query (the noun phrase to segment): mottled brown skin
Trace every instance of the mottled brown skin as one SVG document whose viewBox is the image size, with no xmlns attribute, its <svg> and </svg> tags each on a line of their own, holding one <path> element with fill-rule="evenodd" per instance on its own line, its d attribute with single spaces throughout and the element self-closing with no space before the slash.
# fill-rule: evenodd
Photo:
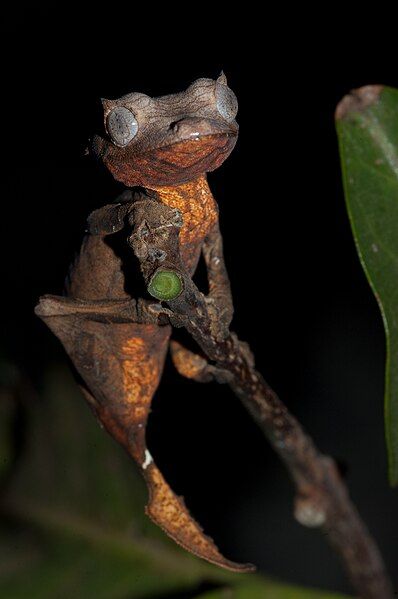
<svg viewBox="0 0 398 599">
<path fill-rule="evenodd" d="M 69 276 L 66 298 L 44 296 L 36 311 L 60 339 L 84 382 L 85 395 L 100 421 L 135 459 L 148 485 L 149 497 L 147 514 L 184 548 L 209 561 L 235 571 L 250 570 L 251 566 L 231 562 L 222 556 L 213 542 L 190 515 L 182 500 L 174 494 L 154 463 L 146 447 L 145 430 L 152 399 L 160 380 L 171 333 L 170 325 L 164 325 L 149 307 L 157 302 L 146 295 L 137 298 L 135 290 L 139 285 L 134 273 L 135 259 L 127 244 L 127 239 L 135 239 L 136 255 L 140 251 L 143 227 L 151 223 L 151 233 L 162 235 L 162 217 L 157 221 L 160 206 L 169 208 L 169 214 L 182 221 L 179 233 L 181 258 L 186 269 L 192 276 L 202 251 L 208 267 L 210 289 L 214 296 L 228 285 L 223 259 L 217 206 L 206 181 L 206 173 L 221 165 L 235 145 L 238 129 L 234 116 L 236 108 L 223 74 L 218 80 L 200 79 L 182 93 L 152 99 L 142 94 L 130 94 L 114 101 L 103 100 L 105 133 L 94 138 L 91 149 L 116 179 L 134 190 L 123 201 L 100 208 L 89 217 L 89 232 Z M 138 123 L 138 133 L 121 148 L 109 132 L 109 114 L 121 107 L 133 113 Z M 207 364 L 175 344 L 173 358 L 178 370 L 186 376 L 208 381 Z M 230 300 L 224 302 L 226 319 L 233 317 Z M 164 265 L 173 258 L 166 255 Z"/>
<path fill-rule="evenodd" d="M 130 143 L 124 147 L 118 147 L 105 136 L 96 136 L 93 141 L 93 150 L 117 180 L 129 187 L 140 186 L 151 188 L 162 186 L 173 186 L 192 181 L 206 173 L 219 167 L 231 152 L 236 142 L 239 127 L 234 119 L 226 119 L 221 116 L 217 108 L 217 91 L 228 90 L 225 78 L 222 74 L 217 81 L 209 79 L 198 79 L 183 92 L 158 98 L 150 98 L 143 94 L 133 93 L 114 101 L 103 100 L 105 129 L 109 115 L 116 108 L 125 108 L 132 111 L 139 122 L 138 133 Z"/>
</svg>

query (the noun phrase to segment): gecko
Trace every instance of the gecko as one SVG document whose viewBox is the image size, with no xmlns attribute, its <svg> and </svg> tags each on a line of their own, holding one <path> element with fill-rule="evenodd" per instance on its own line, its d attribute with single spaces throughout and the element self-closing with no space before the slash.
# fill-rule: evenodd
<svg viewBox="0 0 398 599">
<path fill-rule="evenodd" d="M 202 254 L 207 268 L 209 295 L 218 307 L 222 321 L 229 326 L 233 310 L 219 227 L 218 208 L 207 181 L 207 173 L 216 169 L 227 159 L 236 144 L 239 128 L 236 120 L 238 102 L 223 73 L 217 79 L 201 78 L 192 83 L 185 91 L 154 98 L 135 92 L 113 100 L 103 98 L 103 126 L 91 141 L 91 152 L 126 190 L 113 202 L 94 211 L 88 218 L 88 227 L 80 252 L 70 270 L 64 296 L 45 295 L 40 300 L 35 312 L 61 341 L 79 376 L 84 395 L 102 425 L 132 456 L 147 484 L 149 498 L 146 511 L 150 518 L 181 546 L 205 560 L 234 571 L 249 571 L 252 565 L 237 563 L 225 558 L 189 512 L 183 500 L 174 493 L 156 465 L 146 445 L 145 432 L 153 396 L 160 382 L 167 351 L 171 344 L 173 362 L 179 372 L 186 377 L 201 380 L 201 357 L 193 354 L 171 339 L 172 326 L 153 309 L 178 295 L 181 285 L 177 275 L 167 268 L 167 257 L 161 250 L 152 258 L 162 265 L 148 286 L 143 285 L 130 250 L 131 240 L 144 239 L 150 230 L 161 236 L 168 226 L 178 227 L 181 261 L 192 277 Z M 170 217 L 165 220 L 158 210 L 160 204 Z"/>
</svg>

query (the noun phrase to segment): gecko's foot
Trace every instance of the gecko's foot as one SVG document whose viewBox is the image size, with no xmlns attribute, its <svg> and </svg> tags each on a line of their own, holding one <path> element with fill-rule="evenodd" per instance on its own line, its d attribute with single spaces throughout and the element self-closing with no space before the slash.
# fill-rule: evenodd
<svg viewBox="0 0 398 599">
<path fill-rule="evenodd" d="M 172 340 L 170 343 L 170 351 L 173 363 L 177 371 L 184 377 L 200 382 L 206 383 L 214 380 L 220 383 L 226 383 L 231 378 L 231 374 L 227 371 L 208 363 L 206 359 L 197 354 L 194 353 L 182 346 L 179 342 Z"/>
</svg>

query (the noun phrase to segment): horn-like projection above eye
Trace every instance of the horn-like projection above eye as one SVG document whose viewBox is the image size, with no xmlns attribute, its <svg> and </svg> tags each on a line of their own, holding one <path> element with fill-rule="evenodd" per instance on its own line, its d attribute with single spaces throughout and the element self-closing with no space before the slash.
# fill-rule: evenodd
<svg viewBox="0 0 398 599">
<path fill-rule="evenodd" d="M 120 106 L 115 108 L 108 114 L 106 122 L 107 126 L 107 130 L 114 144 L 120 147 L 124 147 L 134 138 L 138 131 L 138 123 L 133 113 L 125 107 Z"/>
<path fill-rule="evenodd" d="M 217 83 L 222 84 L 226 86 L 227 86 L 227 78 L 224 72 L 222 70 L 218 78 L 217 79 Z"/>
<path fill-rule="evenodd" d="M 216 103 L 217 109 L 220 114 L 223 118 L 229 122 L 232 122 L 235 118 L 238 111 L 238 102 L 236 97 L 232 90 L 228 86 L 221 83 L 217 82 L 216 87 Z"/>
</svg>

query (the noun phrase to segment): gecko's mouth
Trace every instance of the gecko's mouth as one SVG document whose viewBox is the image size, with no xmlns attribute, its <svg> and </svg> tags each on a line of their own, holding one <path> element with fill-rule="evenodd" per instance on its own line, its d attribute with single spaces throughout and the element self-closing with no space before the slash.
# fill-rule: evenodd
<svg viewBox="0 0 398 599">
<path fill-rule="evenodd" d="M 100 139 L 98 149 L 103 161 L 115 178 L 128 186 L 174 185 L 189 181 L 207 172 L 212 171 L 219 167 L 229 155 L 235 146 L 238 134 L 238 126 L 235 122 L 231 123 L 221 120 L 188 117 L 172 122 L 169 126 L 150 137 L 150 143 L 140 144 L 138 140 L 136 144 L 130 148 L 119 148 Z"/>
<path fill-rule="evenodd" d="M 238 125 L 211 119 L 185 118 L 171 124 L 163 138 L 153 147 L 143 152 L 138 159 L 141 163 L 156 164 L 160 171 L 172 171 L 177 179 L 189 175 L 189 171 L 194 175 L 216 169 L 223 162 L 230 153 L 235 145 L 238 133 Z"/>
<path fill-rule="evenodd" d="M 180 148 L 186 144 L 186 152 L 196 154 L 198 149 L 222 144 L 225 139 L 236 140 L 239 130 L 237 122 L 229 123 L 221 119 L 200 118 L 194 117 L 183 117 L 172 122 L 166 127 L 159 131 L 157 135 L 151 136 L 151 140 L 149 144 L 144 145 L 139 142 L 135 145 L 134 153 L 138 159 L 151 155 L 160 151 L 170 153 L 170 149 L 175 148 Z"/>
<path fill-rule="evenodd" d="M 215 170 L 232 150 L 236 142 L 237 136 L 231 133 L 209 133 L 209 134 L 187 137 L 173 142 L 169 142 L 145 153 L 147 158 L 156 162 L 160 166 L 161 164 L 170 166 L 174 165 L 177 169 L 202 168 L 206 165 L 205 170 Z M 142 155 L 141 160 L 146 158 Z"/>
<path fill-rule="evenodd" d="M 198 132 L 194 132 L 190 135 L 182 139 L 177 140 L 169 140 L 155 148 L 147 151 L 152 153 L 155 149 L 160 150 L 177 146 L 180 144 L 195 144 L 197 145 L 203 143 L 207 145 L 210 142 L 214 141 L 215 145 L 218 145 L 218 141 L 227 138 L 237 138 L 237 132 L 227 131 L 223 132 L 216 132 L 212 133 L 202 134 Z M 187 145 L 187 149 L 192 152 L 195 152 L 195 145 Z"/>
<path fill-rule="evenodd" d="M 197 140 L 207 137 L 231 136 L 236 137 L 238 133 L 238 126 L 236 122 L 230 123 L 220 119 L 217 120 L 213 119 L 190 117 L 185 117 L 171 123 L 168 130 L 166 139 L 169 139 L 171 143 L 180 141 Z"/>
</svg>

